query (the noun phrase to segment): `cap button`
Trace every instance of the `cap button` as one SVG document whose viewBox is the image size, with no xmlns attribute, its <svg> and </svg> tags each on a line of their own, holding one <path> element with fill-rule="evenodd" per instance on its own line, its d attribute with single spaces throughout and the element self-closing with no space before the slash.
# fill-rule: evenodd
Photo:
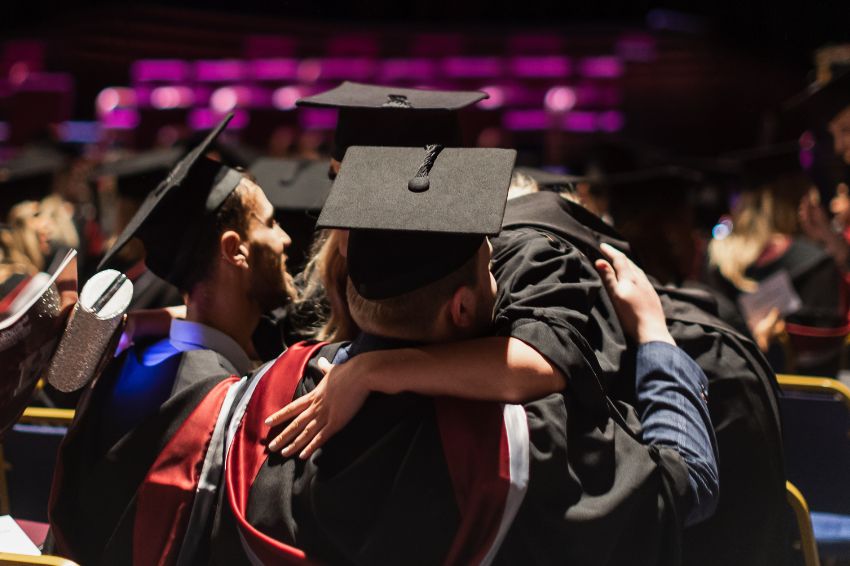
<svg viewBox="0 0 850 566">
<path fill-rule="evenodd" d="M 409 180 L 408 187 L 411 192 L 417 193 L 427 191 L 430 186 L 429 176 L 417 176 Z"/>
</svg>

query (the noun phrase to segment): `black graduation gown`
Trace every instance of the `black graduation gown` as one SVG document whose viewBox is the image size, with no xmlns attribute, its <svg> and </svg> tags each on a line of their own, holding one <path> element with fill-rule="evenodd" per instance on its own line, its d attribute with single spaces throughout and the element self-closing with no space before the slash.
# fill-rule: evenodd
<svg viewBox="0 0 850 566">
<path fill-rule="evenodd" d="M 711 296 L 694 289 L 678 289 L 656 285 L 673 339 L 701 366 L 709 381 L 709 409 L 719 448 L 720 499 L 714 517 L 685 531 L 684 564 L 726 565 L 783 564 L 788 557 L 785 491 L 785 478 L 780 421 L 777 404 L 778 386 L 769 365 L 751 340 L 713 315 L 714 304 Z M 501 234 L 516 230 L 531 237 L 560 240 L 564 246 L 573 246 L 586 255 L 588 263 L 602 257 L 598 244 L 606 242 L 628 253 L 629 246 L 616 231 L 587 210 L 552 193 L 537 193 L 509 201 Z M 633 380 L 621 378 L 610 390 L 612 395 L 627 400 L 633 399 Z M 633 355 L 620 357 L 622 376 L 634 375 Z M 562 277 L 571 278 L 565 263 Z M 620 325 L 613 316 L 609 324 Z"/>
<path fill-rule="evenodd" d="M 207 395 L 229 377 L 236 373 L 230 362 L 212 350 L 195 350 L 178 354 L 157 365 L 144 369 L 166 381 L 171 375 L 173 385 L 167 399 L 158 410 L 116 441 L 103 426 L 105 404 L 116 379 L 129 357 L 140 356 L 141 348 L 127 351 L 109 365 L 103 374 L 86 392 L 80 402 L 74 422 L 61 446 L 51 494 L 49 514 L 52 534 L 56 544 L 53 551 L 83 564 L 132 564 L 135 550 L 149 541 L 134 541 L 137 494 L 151 467 L 170 439 Z"/>
<path fill-rule="evenodd" d="M 394 396 L 372 395 L 355 418 L 307 462 L 263 453 L 256 476 L 248 470 L 245 520 L 262 533 L 306 553 L 308 560 L 338 564 L 411 564 L 468 563 L 452 553 L 469 517 L 455 493 L 452 453 L 446 443 L 480 421 L 475 411 L 500 407 L 496 404 L 456 401 L 471 418 L 460 422 L 447 438 L 441 420 L 443 400 L 404 394 Z M 687 469 L 675 451 L 642 445 L 633 431 L 639 424 L 632 409 L 622 404 L 610 402 L 599 389 L 552 395 L 524 406 L 530 443 L 527 491 L 495 557 L 495 563 L 574 564 L 672 564 L 678 562 L 680 516 L 687 497 Z M 221 505 L 211 553 L 214 564 L 233 564 L 247 561 L 230 506 Z M 322 377 L 315 361 L 320 355 L 332 359 L 339 344 L 322 346 L 311 357 L 298 384 L 293 386 L 295 398 L 312 389 Z M 284 375 L 270 371 L 261 379 L 272 380 L 266 391 L 278 392 L 286 388 Z M 264 393 L 257 387 L 240 428 L 245 428 Z M 228 474 L 235 474 L 232 454 L 240 452 L 234 444 L 229 450 Z M 274 555 L 279 563 L 299 563 L 284 556 Z M 498 500 L 479 508 L 479 513 L 498 505 Z M 486 433 L 471 440 L 487 444 Z M 298 345 L 275 362 L 280 364 Z"/>
</svg>

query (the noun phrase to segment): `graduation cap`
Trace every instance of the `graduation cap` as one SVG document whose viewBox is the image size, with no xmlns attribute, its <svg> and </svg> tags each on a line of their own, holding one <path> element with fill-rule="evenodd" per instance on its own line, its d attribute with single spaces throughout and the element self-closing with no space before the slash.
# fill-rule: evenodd
<svg viewBox="0 0 850 566">
<path fill-rule="evenodd" d="M 154 190 L 184 153 L 180 147 L 154 150 L 135 155 L 102 165 L 93 175 L 93 177 L 111 176 L 115 178 L 117 191 L 120 195 L 131 198 L 141 200 Z"/>
<path fill-rule="evenodd" d="M 434 282 L 458 269 L 477 252 L 487 235 L 497 234 L 500 230 L 516 151 L 502 149 L 444 148 L 440 145 L 425 148 L 353 147 L 349 149 L 318 222 L 317 227 L 350 229 L 347 258 L 350 279 L 363 298 L 377 300 L 398 296 Z"/>
<path fill-rule="evenodd" d="M 806 121 L 811 125 L 818 126 L 824 126 L 842 111 L 850 106 L 850 68 L 836 74 L 831 81 L 825 83 L 814 82 L 805 90 L 786 102 L 782 108 L 790 115 Z"/>
<path fill-rule="evenodd" d="M 4 219 L 12 207 L 21 202 L 31 200 L 41 200 L 52 192 L 55 173 L 64 167 L 67 159 L 60 153 L 48 148 L 29 148 L 0 166 L 0 213 Z"/>
<path fill-rule="evenodd" d="M 801 176 L 803 172 L 799 158 L 800 152 L 800 147 L 797 141 L 792 141 L 772 145 L 748 149 L 725 154 L 721 157 L 721 161 L 729 164 L 747 187 L 756 188 L 784 177 L 795 176 Z"/>
<path fill-rule="evenodd" d="M 276 158 L 261 158 L 252 165 L 249 172 L 253 175 L 275 209 L 289 211 L 318 211 L 322 209 L 331 187 L 332 182 L 328 176 L 328 161 L 304 160 Z"/>
<path fill-rule="evenodd" d="M 369 85 L 346 81 L 332 90 L 299 100 L 297 106 L 323 107 L 339 109 L 332 157 L 341 162 L 348 147 L 355 145 L 410 147 L 438 144 L 446 146 L 462 146 L 461 130 L 457 111 L 488 97 L 486 93 L 478 91 L 442 91 Z"/>
<path fill-rule="evenodd" d="M 234 115 L 230 114 L 221 121 L 202 142 L 177 163 L 162 182 L 149 194 L 127 226 L 97 268 L 102 270 L 131 238 L 139 237 L 145 245 L 147 266 L 151 271 L 179 288 L 184 279 L 191 255 L 195 252 L 198 237 L 205 223 L 210 222 L 215 212 L 240 183 L 244 176 L 241 172 L 205 157 L 205 153 Z"/>
</svg>

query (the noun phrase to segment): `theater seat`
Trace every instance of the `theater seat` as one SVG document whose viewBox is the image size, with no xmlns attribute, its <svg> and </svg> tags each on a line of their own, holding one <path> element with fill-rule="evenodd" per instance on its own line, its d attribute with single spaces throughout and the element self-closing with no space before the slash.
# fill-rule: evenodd
<svg viewBox="0 0 850 566">
<path fill-rule="evenodd" d="M 820 564 L 818 551 L 808 506 L 803 496 L 797 488 L 790 482 L 786 482 L 786 494 L 787 500 L 794 514 L 799 547 L 798 549 L 802 556 L 804 566 L 819 566 Z"/>
<path fill-rule="evenodd" d="M 785 323 L 784 335 L 779 338 L 785 350 L 786 371 L 804 373 L 812 375 L 835 376 L 838 370 L 846 367 L 846 351 L 850 334 L 850 324 L 834 327 L 816 327 L 792 323 Z"/>
<path fill-rule="evenodd" d="M 17 519 L 27 519 L 33 521 L 47 522 L 47 502 L 59 444 L 73 419 L 74 410 L 36 407 L 28 407 L 19 421 L 7 434 L 0 449 L 0 514 L 10 514 Z"/>
<path fill-rule="evenodd" d="M 787 478 L 805 497 L 810 513 L 814 536 L 820 557 L 840 560 L 850 558 L 850 455 L 850 390 L 836 379 L 786 375 L 778 375 L 777 378 L 783 394 L 780 398 Z"/>
</svg>

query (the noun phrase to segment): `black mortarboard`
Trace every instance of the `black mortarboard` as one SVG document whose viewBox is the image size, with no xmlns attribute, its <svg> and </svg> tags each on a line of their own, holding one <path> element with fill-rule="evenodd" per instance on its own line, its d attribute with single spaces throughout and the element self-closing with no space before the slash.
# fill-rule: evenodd
<svg viewBox="0 0 850 566">
<path fill-rule="evenodd" d="M 368 85 L 345 81 L 340 86 L 320 94 L 304 98 L 297 102 L 298 106 L 326 107 L 339 109 L 332 157 L 341 161 L 347 148 L 353 145 L 395 147 L 412 147 L 439 144 L 449 147 L 462 145 L 462 136 L 457 111 L 488 97 L 486 93 L 478 91 L 443 91 Z"/>
<path fill-rule="evenodd" d="M 542 189 L 552 190 L 571 189 L 574 184 L 584 180 L 584 178 L 576 176 L 552 172 L 547 170 L 530 167 L 516 167 L 514 171 L 525 175 L 532 179 Z"/>
<path fill-rule="evenodd" d="M 835 75 L 833 79 L 826 83 L 814 82 L 805 90 L 786 102 L 783 107 L 787 113 L 806 121 L 811 126 L 821 126 L 825 125 L 844 109 L 850 107 L 850 68 Z"/>
<path fill-rule="evenodd" d="M 4 220 L 9 211 L 15 204 L 29 200 L 40 200 L 52 192 L 54 175 L 58 171 L 65 166 L 66 159 L 62 154 L 51 149 L 37 148 L 29 148 L 0 166 L 0 220 Z"/>
<path fill-rule="evenodd" d="M 801 176 L 803 172 L 799 158 L 800 152 L 800 145 L 795 141 L 777 144 L 728 153 L 721 156 L 721 161 L 729 163 L 745 185 L 750 188 L 755 188 L 784 177 L 795 176 Z"/>
<path fill-rule="evenodd" d="M 514 150 L 492 149 L 445 148 L 430 146 L 426 148 L 350 147 L 318 222 L 317 227 L 350 229 L 347 259 L 350 277 L 357 291 L 366 299 L 377 300 L 397 296 L 434 282 L 458 269 L 475 254 L 486 236 L 500 232 L 512 170 L 516 154 Z"/>
<path fill-rule="evenodd" d="M 147 267 L 155 274 L 180 288 L 191 254 L 196 252 L 195 247 L 200 230 L 243 179 L 243 173 L 204 156 L 210 146 L 232 118 L 232 114 L 226 117 L 202 142 L 177 163 L 164 180 L 149 194 L 127 226 L 101 262 L 98 270 L 103 269 L 132 237 L 139 237 L 145 245 Z"/>
<path fill-rule="evenodd" d="M 277 210 L 296 211 L 317 211 L 321 210 L 328 195 L 332 182 L 328 176 L 328 161 L 304 160 L 276 158 L 261 158 L 252 165 L 249 171 L 255 178 L 271 203 Z"/>
<path fill-rule="evenodd" d="M 102 165 L 95 173 L 94 177 L 109 176 L 114 177 L 118 193 L 126 197 L 142 200 L 152 191 L 156 188 L 183 154 L 181 148 L 167 148 L 154 150 L 135 155 Z"/>
</svg>

